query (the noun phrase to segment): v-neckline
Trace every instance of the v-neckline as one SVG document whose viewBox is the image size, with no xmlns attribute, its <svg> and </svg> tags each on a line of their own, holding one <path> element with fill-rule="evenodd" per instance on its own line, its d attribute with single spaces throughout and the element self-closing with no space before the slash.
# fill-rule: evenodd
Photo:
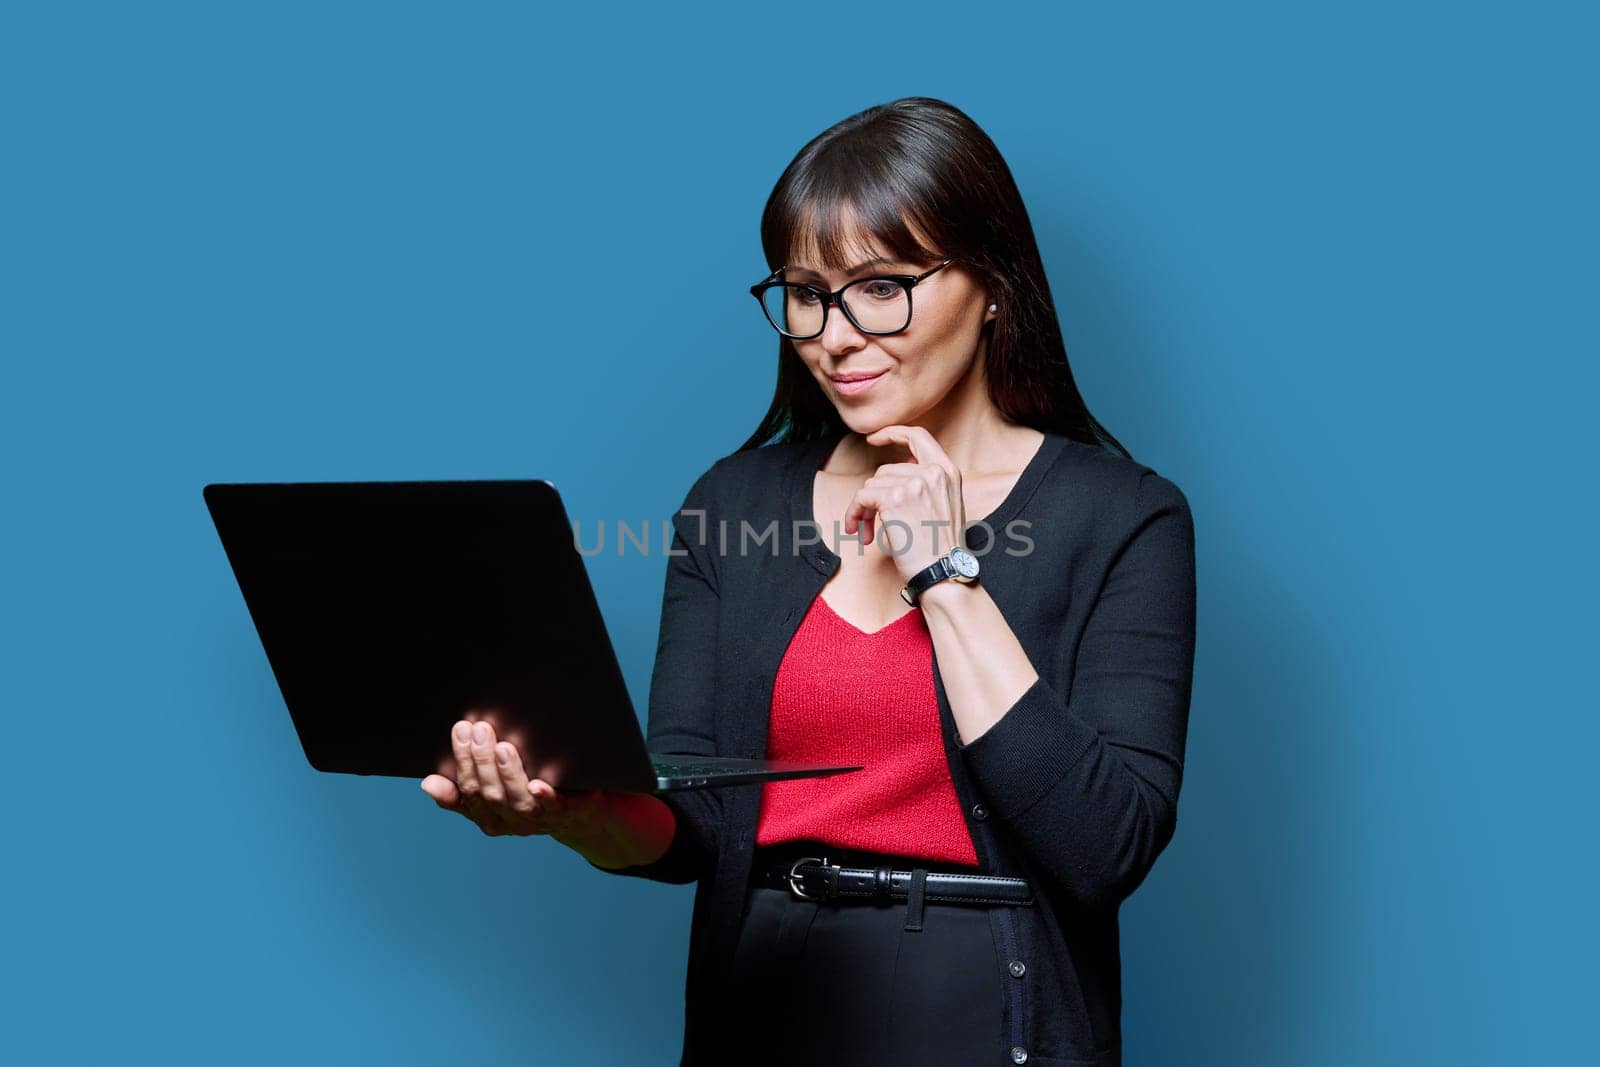
<svg viewBox="0 0 1600 1067">
<path fill-rule="evenodd" d="M 804 443 L 801 453 L 790 474 L 789 503 L 791 530 L 806 527 L 820 532 L 824 527 L 815 520 L 815 476 L 840 441 L 848 434 L 849 430 L 837 430 Z M 1006 496 L 990 513 L 978 519 L 968 519 L 969 527 L 981 522 L 994 534 L 1004 527 L 1026 503 L 1049 468 L 1068 442 L 1066 436 L 1042 430 L 1043 436 L 1041 442 Z M 820 542 L 808 547 L 805 556 L 819 570 L 831 575 L 843 560 L 825 544 Z"/>
<path fill-rule="evenodd" d="M 822 603 L 822 607 L 838 621 L 853 631 L 858 635 L 869 638 L 875 638 L 897 626 L 910 616 L 918 613 L 918 609 L 913 607 L 883 626 L 873 631 L 866 631 L 843 616 L 826 599 L 820 592 L 815 599 Z"/>
</svg>

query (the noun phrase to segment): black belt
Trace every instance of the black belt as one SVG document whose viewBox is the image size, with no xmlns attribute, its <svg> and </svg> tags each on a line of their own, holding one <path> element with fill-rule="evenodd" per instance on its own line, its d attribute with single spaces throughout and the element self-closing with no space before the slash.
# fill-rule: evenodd
<svg viewBox="0 0 1600 1067">
<path fill-rule="evenodd" d="M 826 857 L 804 857 L 759 863 L 753 873 L 756 885 L 787 890 L 798 899 L 818 901 L 908 901 L 919 916 L 921 900 L 978 905 L 1033 905 L 1033 888 L 1025 879 L 974 873 L 931 871 L 917 866 L 905 871 L 888 866 L 856 867 L 828 863 Z"/>
</svg>

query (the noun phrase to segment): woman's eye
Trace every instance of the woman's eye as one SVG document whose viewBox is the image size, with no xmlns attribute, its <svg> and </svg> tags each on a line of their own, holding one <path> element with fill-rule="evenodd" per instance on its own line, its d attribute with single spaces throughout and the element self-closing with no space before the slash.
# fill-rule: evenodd
<svg viewBox="0 0 1600 1067">
<path fill-rule="evenodd" d="M 866 283 L 862 287 L 866 295 L 876 299 L 892 299 L 900 293 L 901 288 L 897 283 L 873 280 Z"/>
</svg>

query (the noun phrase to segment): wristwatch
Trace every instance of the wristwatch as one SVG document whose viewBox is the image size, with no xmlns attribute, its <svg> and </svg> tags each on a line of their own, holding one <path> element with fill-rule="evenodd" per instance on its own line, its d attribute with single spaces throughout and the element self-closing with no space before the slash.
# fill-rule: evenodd
<svg viewBox="0 0 1600 1067">
<path fill-rule="evenodd" d="M 979 560 L 965 548 L 956 546 L 929 566 L 912 576 L 900 592 L 901 597 L 910 605 L 915 606 L 921 593 L 934 584 L 947 579 L 953 579 L 964 584 L 975 582 L 979 573 Z"/>
</svg>

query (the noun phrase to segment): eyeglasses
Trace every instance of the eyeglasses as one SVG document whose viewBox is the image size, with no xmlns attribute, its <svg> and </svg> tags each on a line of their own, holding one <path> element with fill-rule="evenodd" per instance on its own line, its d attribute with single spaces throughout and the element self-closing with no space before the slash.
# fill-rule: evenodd
<svg viewBox="0 0 1600 1067">
<path fill-rule="evenodd" d="M 912 312 L 911 290 L 922 281 L 955 260 L 947 259 L 919 275 L 887 275 L 858 279 L 833 292 L 816 285 L 783 282 L 777 278 L 786 267 L 781 267 L 749 290 L 760 304 L 770 324 L 783 336 L 793 339 L 809 339 L 819 336 L 824 330 L 830 304 L 838 304 L 850 322 L 863 333 L 878 335 L 898 333 L 908 327 Z"/>
</svg>

